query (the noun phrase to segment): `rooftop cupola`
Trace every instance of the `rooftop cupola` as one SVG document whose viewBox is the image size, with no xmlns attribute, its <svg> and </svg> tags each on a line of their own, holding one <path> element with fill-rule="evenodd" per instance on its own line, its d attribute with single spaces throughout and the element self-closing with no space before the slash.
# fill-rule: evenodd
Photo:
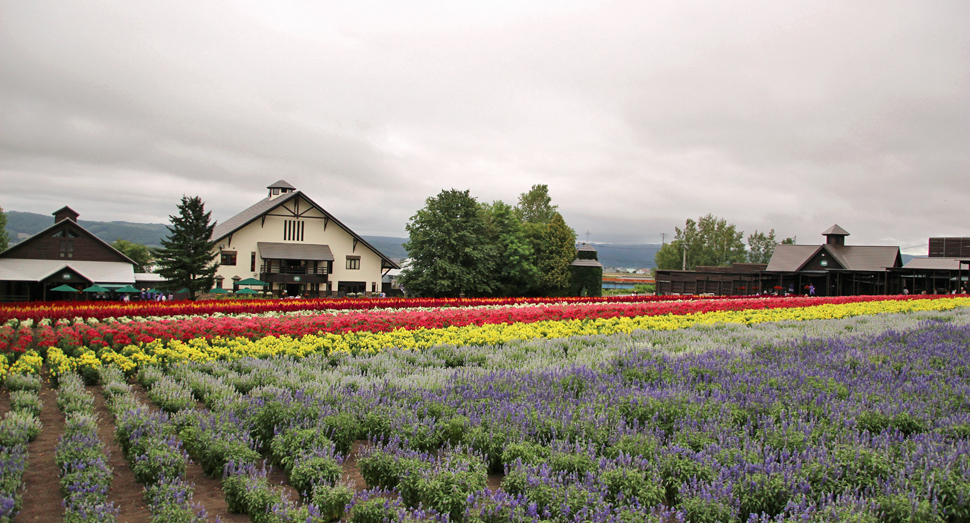
<svg viewBox="0 0 970 523">
<path fill-rule="evenodd" d="M 831 227 L 822 233 L 826 238 L 826 244 L 831 245 L 837 245 L 841 246 L 845 245 L 845 237 L 849 235 L 849 233 L 836 224 Z"/>
<path fill-rule="evenodd" d="M 67 206 L 66 206 L 52 213 L 55 218 L 55 223 L 58 223 L 66 219 L 76 223 L 79 215 L 76 211 Z"/>
<path fill-rule="evenodd" d="M 268 198 L 272 199 L 292 192 L 297 189 L 284 180 L 280 180 L 268 186 L 269 194 Z"/>
</svg>

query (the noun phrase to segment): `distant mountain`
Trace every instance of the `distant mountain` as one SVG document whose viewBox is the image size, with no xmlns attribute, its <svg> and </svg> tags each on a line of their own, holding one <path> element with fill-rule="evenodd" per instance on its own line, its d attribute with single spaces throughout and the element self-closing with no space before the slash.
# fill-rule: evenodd
<svg viewBox="0 0 970 523">
<path fill-rule="evenodd" d="M 663 245 L 657 244 L 601 244 L 590 242 L 597 251 L 598 261 L 606 267 L 623 268 L 640 268 L 644 269 L 656 267 L 655 255 Z"/>
<path fill-rule="evenodd" d="M 403 245 L 409 238 L 377 236 L 362 236 L 364 240 L 383 253 L 387 257 L 397 260 L 404 260 L 407 256 L 407 252 L 404 248 Z"/>
<path fill-rule="evenodd" d="M 80 225 L 101 239 L 109 243 L 119 239 L 155 247 L 161 247 L 160 240 L 169 234 L 165 224 L 146 224 L 117 221 L 109 222 L 77 220 Z M 54 224 L 53 216 L 28 212 L 8 211 L 6 229 L 13 243 L 17 243 L 49 227 Z"/>
</svg>

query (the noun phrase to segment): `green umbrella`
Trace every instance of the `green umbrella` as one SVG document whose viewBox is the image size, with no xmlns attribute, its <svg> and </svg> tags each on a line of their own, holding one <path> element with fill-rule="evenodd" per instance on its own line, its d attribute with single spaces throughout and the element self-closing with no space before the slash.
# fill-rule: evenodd
<svg viewBox="0 0 970 523">
<path fill-rule="evenodd" d="M 262 281 L 254 278 L 248 278 L 238 282 L 239 285 L 251 285 L 264 286 L 269 284 Z"/>
<path fill-rule="evenodd" d="M 178 294 L 189 293 L 189 289 L 187 288 L 183 288 L 175 292 Z"/>
<path fill-rule="evenodd" d="M 127 285 L 127 286 L 117 289 L 116 288 L 116 292 L 123 293 L 137 293 L 141 292 L 140 290 L 130 285 Z"/>
<path fill-rule="evenodd" d="M 246 288 L 245 289 L 241 289 L 235 292 L 235 294 L 239 295 L 240 294 L 244 294 L 249 295 L 258 294 L 258 291 L 252 289 Z"/>
<path fill-rule="evenodd" d="M 148 293 L 159 293 L 161 292 L 153 288 L 146 291 Z"/>
<path fill-rule="evenodd" d="M 229 292 L 228 290 L 221 288 L 215 288 L 213 289 L 208 292 L 215 294 L 228 294 Z"/>
<path fill-rule="evenodd" d="M 90 287 L 83 289 L 82 293 L 83 292 L 99 293 L 110 292 L 108 291 L 110 290 L 95 284 Z"/>
<path fill-rule="evenodd" d="M 51 291 L 62 292 L 77 292 L 77 289 L 68 285 L 64 284 L 63 284 L 59 286 L 51 289 Z"/>
</svg>

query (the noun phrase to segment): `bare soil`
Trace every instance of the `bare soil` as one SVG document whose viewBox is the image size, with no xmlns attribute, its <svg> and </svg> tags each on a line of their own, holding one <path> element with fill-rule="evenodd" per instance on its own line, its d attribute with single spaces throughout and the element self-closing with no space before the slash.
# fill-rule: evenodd
<svg viewBox="0 0 970 523">
<path fill-rule="evenodd" d="M 54 454 L 56 445 L 64 430 L 64 419 L 56 404 L 56 392 L 51 389 L 45 375 L 40 395 L 43 404 L 40 416 L 40 420 L 43 426 L 39 437 L 28 445 L 28 464 L 23 478 L 26 488 L 23 494 L 23 508 L 15 519 L 16 523 L 31 522 L 58 522 L 63 519 L 64 511 L 59 490 L 59 472 L 56 466 Z"/>
</svg>

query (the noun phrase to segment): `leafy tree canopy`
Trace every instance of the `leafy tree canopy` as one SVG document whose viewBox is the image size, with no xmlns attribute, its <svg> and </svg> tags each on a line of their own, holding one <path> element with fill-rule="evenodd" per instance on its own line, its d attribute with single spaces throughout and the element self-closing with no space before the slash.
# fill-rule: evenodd
<svg viewBox="0 0 970 523">
<path fill-rule="evenodd" d="M 534 264 L 534 251 L 522 225 L 516 216 L 512 207 L 499 200 L 490 205 L 482 204 L 489 242 L 495 247 L 497 264 L 494 273 L 496 284 L 492 294 L 500 296 L 523 296 L 534 286 L 540 272 Z"/>
<path fill-rule="evenodd" d="M 451 189 L 427 199 L 425 207 L 412 216 L 406 228 L 409 233 L 409 241 L 404 244 L 412 263 L 402 271 L 400 282 L 410 296 L 444 297 L 473 296 L 489 295 L 497 287 L 494 275 L 497 248 L 489 242 L 487 227 L 483 210 L 469 192 Z"/>
<path fill-rule="evenodd" d="M 728 224 L 725 220 L 709 214 L 696 221 L 688 219 L 683 229 L 675 228 L 675 240 L 660 249 L 655 258 L 658 269 L 673 270 L 682 269 L 686 248 L 686 269 L 692 270 L 698 266 L 726 266 L 747 261 L 747 254 L 742 240 L 743 232 L 736 230 L 735 224 Z"/>
<path fill-rule="evenodd" d="M 760 263 L 767 264 L 770 260 L 777 244 L 775 236 L 775 232 L 772 228 L 767 235 L 765 233 L 756 231 L 747 237 L 747 242 L 749 250 L 748 255 L 748 261 L 751 263 Z"/>
<path fill-rule="evenodd" d="M 125 240 L 119 239 L 110 244 L 117 250 L 135 262 L 135 272 L 145 273 L 150 272 L 155 261 L 153 252 L 147 246 L 137 243 L 132 242 Z"/>
<path fill-rule="evenodd" d="M 539 247 L 536 252 L 537 260 L 536 265 L 539 271 L 539 277 L 538 281 L 540 294 L 548 296 L 564 296 L 568 292 L 571 281 L 570 263 L 576 258 L 576 234 L 566 223 L 562 216 L 557 211 L 540 237 Z"/>
<path fill-rule="evenodd" d="M 215 223 L 210 223 L 211 213 L 205 211 L 204 204 L 200 198 L 183 196 L 178 207 L 178 216 L 170 216 L 169 235 L 161 241 L 163 247 L 158 252 L 158 273 L 168 280 L 166 288 L 172 290 L 188 288 L 190 299 L 195 299 L 196 294 L 211 289 L 214 285 L 214 276 L 219 264 L 214 260 L 213 251 L 217 243 L 211 240 Z"/>
<path fill-rule="evenodd" d="M 3 210 L 0 206 L 0 252 L 6 250 L 9 246 L 9 242 L 10 238 L 6 230 L 7 222 L 7 217 Z"/>
<path fill-rule="evenodd" d="M 544 225 L 550 223 L 556 214 L 558 206 L 551 204 L 551 198 L 548 191 L 548 186 L 544 184 L 533 185 L 529 192 L 520 194 L 518 205 L 514 208 L 516 216 L 522 223 L 540 224 Z"/>
</svg>

